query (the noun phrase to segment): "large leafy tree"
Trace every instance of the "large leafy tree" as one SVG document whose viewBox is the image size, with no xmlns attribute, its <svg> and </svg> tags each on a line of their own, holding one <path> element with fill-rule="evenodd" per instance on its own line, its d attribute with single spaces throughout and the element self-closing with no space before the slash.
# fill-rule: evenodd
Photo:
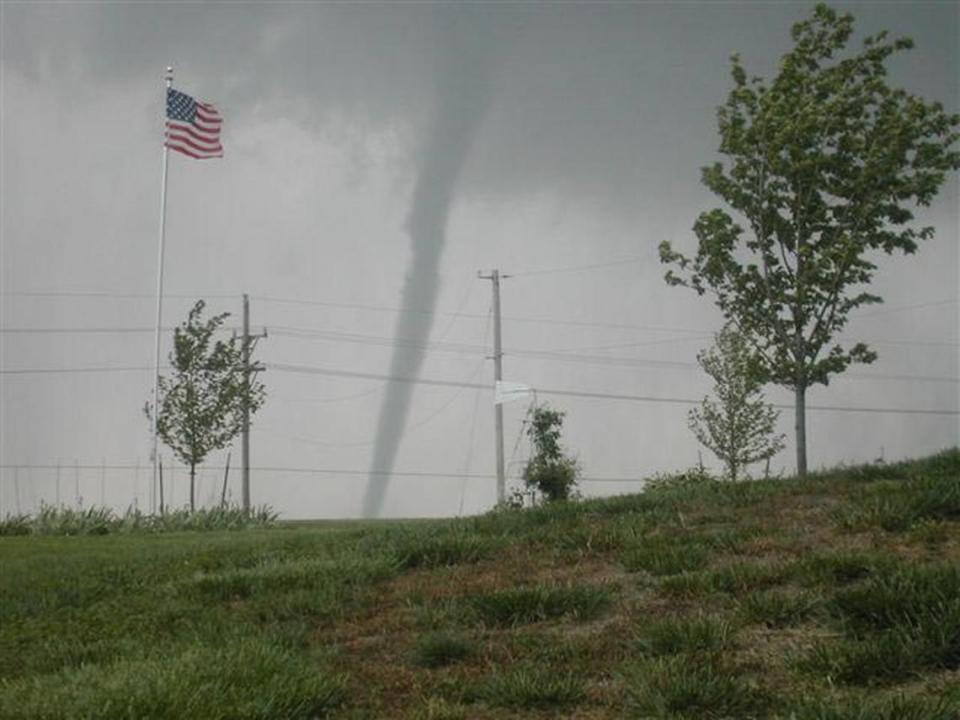
<svg viewBox="0 0 960 720">
<path fill-rule="evenodd" d="M 732 325 L 728 324 L 715 338 L 714 346 L 698 355 L 699 364 L 714 381 L 713 397 L 706 397 L 699 407 L 692 409 L 688 416 L 688 423 L 698 440 L 725 463 L 729 479 L 736 481 L 741 472 L 750 464 L 770 458 L 784 448 L 783 435 L 776 435 L 775 428 L 779 412 L 764 401 L 755 355 L 742 336 Z"/>
<path fill-rule="evenodd" d="M 161 376 L 159 383 L 159 412 L 157 418 L 157 431 L 161 438 L 190 469 L 190 510 L 195 510 L 195 470 L 211 451 L 226 447 L 240 432 L 246 412 L 255 413 L 265 401 L 265 388 L 253 375 L 264 368 L 250 360 L 254 338 L 244 339 L 236 336 L 223 340 L 213 339 L 230 313 L 223 313 L 205 320 L 201 317 L 206 303 L 200 299 L 190 311 L 187 320 L 174 331 L 174 350 L 169 357 L 173 370 L 169 377 Z M 153 418 L 149 403 L 145 410 L 148 417 Z"/>
<path fill-rule="evenodd" d="M 718 111 L 720 151 L 729 160 L 703 168 L 702 180 L 735 214 L 719 208 L 703 212 L 693 226 L 699 249 L 690 259 L 663 242 L 660 260 L 671 265 L 666 282 L 711 294 L 722 312 L 751 341 L 760 358 L 765 380 L 794 390 L 798 474 L 807 470 L 805 398 L 809 386 L 823 384 L 853 363 L 871 363 L 877 355 L 863 343 L 845 344 L 837 339 L 853 309 L 883 300 L 865 289 L 873 277 L 877 252 L 912 254 L 934 229 L 910 225 L 915 207 L 929 205 L 949 172 L 960 167 L 960 154 L 954 149 L 960 117 L 945 112 L 942 106 L 888 85 L 885 66 L 890 56 L 913 47 L 910 39 L 889 40 L 885 32 L 866 38 L 859 52 L 846 50 L 853 28 L 853 17 L 818 4 L 811 18 L 792 26 L 793 48 L 783 57 L 773 82 L 750 78 L 736 55 L 731 63 L 734 88 Z"/>
</svg>

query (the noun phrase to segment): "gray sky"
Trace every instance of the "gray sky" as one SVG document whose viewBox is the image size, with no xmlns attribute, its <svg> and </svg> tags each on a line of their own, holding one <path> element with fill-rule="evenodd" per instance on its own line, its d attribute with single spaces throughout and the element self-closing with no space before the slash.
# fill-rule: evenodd
<svg viewBox="0 0 960 720">
<path fill-rule="evenodd" d="M 541 388 L 657 398 L 698 399 L 710 388 L 694 359 L 721 323 L 710 301 L 664 284 L 655 248 L 664 238 L 690 252 L 696 214 L 717 204 L 699 182 L 699 168 L 717 158 L 715 111 L 731 87 L 728 57 L 739 51 L 750 73 L 769 77 L 789 45 L 789 27 L 813 7 L 802 3 L 634 3 L 360 4 L 2 3 L 0 182 L 0 343 L 0 465 L 62 465 L 61 498 L 73 500 L 77 462 L 84 502 L 114 502 L 147 504 L 149 430 L 140 410 L 152 387 L 150 370 L 21 374 L 10 370 L 152 366 L 164 66 L 175 64 L 175 87 L 217 106 L 225 118 L 224 159 L 201 162 L 170 155 L 164 325 L 177 324 L 197 297 L 239 319 L 241 293 L 251 294 L 253 325 L 269 328 L 259 356 L 274 367 L 263 376 L 270 395 L 253 431 L 253 466 L 338 472 L 256 471 L 253 496 L 293 517 L 341 517 L 360 513 L 385 386 L 379 380 L 302 372 L 302 368 L 388 374 L 411 251 L 411 204 L 429 156 L 463 158 L 441 184 L 451 200 L 422 378 L 469 384 L 490 384 L 490 284 L 475 275 L 494 266 L 514 275 L 503 284 L 505 377 Z M 851 321 L 846 337 L 871 341 L 881 358 L 808 393 L 810 405 L 958 411 L 958 184 L 954 176 L 917 220 L 938 230 L 914 257 L 882 258 L 873 288 L 887 301 Z M 413 474 L 389 479 L 386 515 L 449 515 L 486 509 L 494 499 L 491 392 L 470 387 L 415 384 L 394 467 Z M 693 465 L 698 454 L 682 403 L 541 395 L 568 413 L 564 438 L 590 478 L 634 478 Z M 884 29 L 914 37 L 917 47 L 891 62 L 891 81 L 958 110 L 958 8 L 954 2 L 840 4 L 857 16 L 857 38 Z M 929 453 L 958 441 L 958 415 L 809 411 L 811 466 Z M 0 514 L 55 499 L 55 470 L 0 470 Z M 527 443 L 516 444 L 525 406 L 506 406 L 506 456 L 523 459 Z M 462 134 L 445 134 L 442 117 L 458 112 L 472 120 Z M 629 491 L 639 485 L 589 481 L 586 494 Z M 12 332 L 27 329 L 110 328 L 112 333 Z M 202 476 L 201 500 L 213 497 L 220 470 Z M 791 443 L 772 466 L 793 469 Z M 185 501 L 183 475 L 174 478 L 174 502 Z M 771 402 L 790 403 L 787 392 L 770 388 Z M 782 411 L 781 426 L 792 436 L 792 410 Z M 96 468 L 140 463 L 140 472 Z"/>
</svg>

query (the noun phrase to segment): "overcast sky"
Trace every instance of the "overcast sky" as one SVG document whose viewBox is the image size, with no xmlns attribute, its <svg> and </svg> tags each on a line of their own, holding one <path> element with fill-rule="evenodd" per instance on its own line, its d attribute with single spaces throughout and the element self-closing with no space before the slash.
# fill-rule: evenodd
<svg viewBox="0 0 960 720">
<path fill-rule="evenodd" d="M 426 318 L 423 360 L 408 361 L 420 378 L 447 384 L 413 384 L 393 464 L 382 514 L 394 517 L 482 512 L 495 500 L 489 283 L 476 274 L 494 268 L 515 276 L 503 282 L 504 376 L 536 387 L 626 398 L 538 395 L 567 413 L 564 442 L 583 464 L 585 494 L 625 493 L 640 484 L 597 479 L 635 479 L 696 464 L 698 447 L 685 422 L 690 405 L 710 388 L 695 360 L 721 322 L 710 301 L 665 284 L 655 248 L 663 239 L 692 252 L 695 216 L 718 203 L 699 183 L 699 167 L 718 159 L 715 110 L 730 90 L 729 56 L 740 52 L 749 73 L 770 77 L 790 44 L 789 28 L 813 8 L 805 3 L 342 3 L 2 3 L 0 127 L 0 328 L 0 514 L 55 501 L 57 470 L 60 463 L 61 501 L 73 503 L 78 475 L 84 501 L 149 507 L 149 428 L 140 408 L 151 395 L 165 66 L 175 65 L 175 88 L 216 105 L 225 119 L 223 160 L 197 161 L 171 153 L 167 202 L 164 326 L 180 323 L 197 297 L 239 321 L 242 293 L 250 294 L 252 324 L 269 332 L 258 348 L 269 397 L 253 429 L 254 502 L 271 504 L 289 517 L 346 517 L 360 514 L 387 383 L 346 374 L 386 375 L 413 351 L 402 317 Z M 810 466 L 924 454 L 958 443 L 958 184 L 952 176 L 933 205 L 917 215 L 937 233 L 914 257 L 881 258 L 873 289 L 886 300 L 852 320 L 844 337 L 870 342 L 881 358 L 807 394 Z M 891 82 L 958 111 L 958 5 L 952 2 L 839 4 L 857 17 L 856 41 L 883 29 L 913 37 L 917 48 L 891 61 Z M 523 402 L 506 407 L 506 451 L 515 478 L 529 447 L 520 438 Z M 445 227 L 444 241 L 416 256 L 410 238 L 418 221 Z M 783 409 L 780 423 L 790 442 L 771 469 L 793 471 L 792 410 Z M 404 285 L 412 261 L 438 280 L 435 305 L 416 278 Z M 222 472 L 214 467 L 201 477 L 200 500 L 212 501 Z M 183 472 L 173 479 L 174 503 L 185 502 Z M 816 409 L 823 406 L 885 410 L 860 414 Z M 769 400 L 790 405 L 787 392 L 770 387 Z M 951 414 L 893 412 L 889 409 L 946 411 Z"/>
</svg>

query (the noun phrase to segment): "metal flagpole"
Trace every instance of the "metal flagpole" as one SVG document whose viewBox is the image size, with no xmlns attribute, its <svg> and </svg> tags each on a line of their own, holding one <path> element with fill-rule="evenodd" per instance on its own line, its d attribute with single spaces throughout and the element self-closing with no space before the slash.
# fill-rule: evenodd
<svg viewBox="0 0 960 720">
<path fill-rule="evenodd" d="M 155 489 L 158 481 L 158 424 L 159 402 L 159 379 L 161 336 L 162 302 L 165 226 L 165 214 L 168 162 L 168 150 L 165 140 L 163 147 L 161 194 L 161 207 L 159 231 L 158 256 L 157 291 L 156 331 L 155 336 L 155 364 L 153 400 L 153 447 L 152 451 L 153 473 L 153 483 Z M 166 106 L 168 90 L 172 87 L 173 75 L 173 67 L 166 67 L 164 99 L 164 117 L 166 117 Z"/>
</svg>

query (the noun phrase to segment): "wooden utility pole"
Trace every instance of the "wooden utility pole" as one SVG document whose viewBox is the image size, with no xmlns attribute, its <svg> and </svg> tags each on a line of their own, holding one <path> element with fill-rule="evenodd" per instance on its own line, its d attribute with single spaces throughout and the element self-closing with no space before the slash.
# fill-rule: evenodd
<svg viewBox="0 0 960 720">
<path fill-rule="evenodd" d="M 487 275 L 478 272 L 478 278 L 491 280 L 493 297 L 494 365 L 494 377 L 495 387 L 502 379 L 502 349 L 501 326 L 500 297 L 500 280 L 508 278 L 508 275 L 501 275 L 498 269 L 494 269 Z M 497 502 L 502 504 L 505 500 L 505 478 L 502 404 L 495 402 L 495 429 L 496 461 L 497 493 Z"/>
</svg>

